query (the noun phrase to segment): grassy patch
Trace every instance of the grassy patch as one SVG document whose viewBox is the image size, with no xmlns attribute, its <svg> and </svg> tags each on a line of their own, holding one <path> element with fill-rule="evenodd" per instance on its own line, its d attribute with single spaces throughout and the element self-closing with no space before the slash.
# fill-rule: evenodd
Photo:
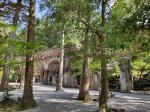
<svg viewBox="0 0 150 112">
<path fill-rule="evenodd" d="M 29 109 L 30 108 L 25 108 L 21 106 L 21 102 L 18 101 L 13 99 L 4 99 L 6 100 L 2 100 L 0 103 L 0 112 L 14 112 L 21 111 Z"/>
<path fill-rule="evenodd" d="M 19 110 L 19 106 L 20 104 L 17 100 L 9 99 L 4 99 L 6 100 L 2 100 L 0 103 L 0 111 L 3 112 L 15 112 Z"/>
</svg>

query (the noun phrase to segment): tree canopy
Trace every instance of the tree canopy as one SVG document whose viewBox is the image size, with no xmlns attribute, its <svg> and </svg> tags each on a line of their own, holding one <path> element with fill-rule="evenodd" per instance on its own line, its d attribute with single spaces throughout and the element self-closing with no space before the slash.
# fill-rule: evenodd
<svg viewBox="0 0 150 112">
<path fill-rule="evenodd" d="M 32 54 L 39 51 L 51 48 L 59 48 L 62 44 L 62 35 L 64 35 L 64 48 L 68 48 L 75 47 L 79 49 L 79 52 L 68 54 L 67 55 L 72 63 L 69 65 L 74 69 L 78 71 L 75 75 L 81 74 L 87 76 L 83 78 L 87 85 L 88 89 L 88 79 L 86 80 L 90 71 L 100 71 L 102 78 L 101 93 L 102 93 L 99 97 L 100 112 L 103 112 L 107 110 L 108 88 L 108 71 L 107 69 L 111 62 L 120 61 L 124 58 L 128 61 L 133 63 L 133 72 L 139 75 L 143 74 L 144 70 L 149 70 L 149 66 L 150 32 L 150 0 L 82 0 L 44 0 L 39 2 L 37 7 L 39 7 L 39 13 L 46 12 L 41 18 L 35 18 L 35 9 L 31 9 L 36 6 L 31 3 L 34 2 L 35 3 L 39 1 L 33 0 L 28 1 L 26 0 L 0 0 L 0 45 L 1 43 L 0 52 L 0 66 L 1 70 L 6 65 L 10 66 L 19 64 L 16 60 L 17 57 L 23 57 L 27 56 L 26 65 L 27 69 L 26 70 L 26 79 L 32 79 L 33 71 L 29 72 L 29 66 L 28 65 L 32 64 L 32 71 L 33 69 L 33 61 L 29 64 L 27 61 L 29 62 Z M 12 53 L 13 50 L 13 57 L 10 62 L 6 62 L 5 59 L 6 55 Z M 13 33 L 15 35 L 15 39 L 11 39 Z M 142 57 L 143 54 L 146 57 Z M 140 71 L 138 73 L 134 71 Z M 33 102 L 34 100 L 32 96 Z"/>
</svg>

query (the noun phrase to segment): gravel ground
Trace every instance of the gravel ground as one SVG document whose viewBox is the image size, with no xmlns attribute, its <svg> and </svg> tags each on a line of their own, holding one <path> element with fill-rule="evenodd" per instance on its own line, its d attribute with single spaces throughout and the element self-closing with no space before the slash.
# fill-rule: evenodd
<svg viewBox="0 0 150 112">
<path fill-rule="evenodd" d="M 77 100 L 77 96 L 79 91 L 79 89 L 73 88 L 64 88 L 65 92 L 54 92 L 55 90 L 55 86 L 45 85 L 39 83 L 35 83 L 33 87 L 35 100 L 37 101 L 38 105 L 38 107 L 33 108 L 29 110 L 23 111 L 26 112 L 95 112 L 98 108 L 98 102 L 93 102 L 87 103 L 81 102 Z M 121 108 L 125 109 L 126 112 L 150 112 L 150 95 L 134 94 L 122 93 L 116 92 L 112 92 L 114 93 L 116 97 L 114 98 L 110 98 L 108 101 L 108 106 L 110 107 L 117 108 Z M 19 90 L 19 89 L 12 92 L 14 95 L 13 97 L 17 98 L 18 97 L 22 97 L 22 94 L 23 90 Z M 90 90 L 90 93 L 91 97 L 97 97 L 94 95 L 98 95 L 99 92 L 94 90 Z"/>
</svg>

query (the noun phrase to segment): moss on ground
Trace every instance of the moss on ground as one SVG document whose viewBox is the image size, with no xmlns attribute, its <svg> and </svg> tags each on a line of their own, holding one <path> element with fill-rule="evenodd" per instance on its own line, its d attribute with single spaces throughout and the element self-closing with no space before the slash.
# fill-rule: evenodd
<svg viewBox="0 0 150 112">
<path fill-rule="evenodd" d="M 21 102 L 17 100 L 14 100 L 14 99 L 5 99 L 5 100 L 0 101 L 0 112 L 17 112 L 17 111 L 23 111 L 23 110 L 26 110 L 29 109 L 29 108 L 25 108 L 21 106 Z M 31 107 L 30 108 L 31 108 Z"/>
</svg>

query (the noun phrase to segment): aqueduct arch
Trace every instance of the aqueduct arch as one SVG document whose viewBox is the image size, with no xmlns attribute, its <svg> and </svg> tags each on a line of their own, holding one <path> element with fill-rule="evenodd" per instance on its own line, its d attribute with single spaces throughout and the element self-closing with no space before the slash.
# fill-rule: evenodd
<svg viewBox="0 0 150 112">
<path fill-rule="evenodd" d="M 49 83 L 55 85 L 56 81 L 57 80 L 55 80 L 59 70 L 60 54 L 60 48 L 53 48 L 55 49 L 50 49 L 46 51 L 41 52 L 37 54 L 36 53 L 36 58 L 37 56 L 40 60 L 37 67 L 37 70 L 40 71 L 41 75 L 40 74 L 41 78 L 41 81 L 44 83 Z M 64 57 L 64 70 L 67 66 L 68 62 L 68 58 L 66 57 Z M 74 50 L 73 48 L 72 50 Z"/>
<path fill-rule="evenodd" d="M 49 84 L 56 85 L 56 81 L 57 75 L 59 72 L 60 53 L 60 48 L 55 48 L 51 49 L 48 49 L 50 50 L 39 52 L 41 53 L 36 54 L 36 57 L 39 58 L 40 62 L 39 60 L 38 68 L 37 66 L 38 71 L 40 71 L 41 75 L 40 74 L 41 78 L 41 81 L 46 84 Z M 72 87 L 76 87 L 78 86 L 77 81 L 77 77 L 73 76 L 73 75 L 76 71 L 70 68 L 68 63 L 69 61 L 68 57 L 65 55 L 64 56 L 64 60 L 63 77 L 63 85 L 66 86 Z M 97 89 L 97 82 L 97 78 L 95 78 L 94 79 L 96 79 L 95 82 L 93 79 L 93 77 L 95 77 L 95 75 L 91 75 L 89 76 L 90 80 L 90 86 L 91 84 L 90 88 L 93 89 Z M 65 49 L 65 53 L 66 55 L 66 52 L 71 52 L 69 51 L 73 52 L 78 51 L 78 49 L 74 47 L 66 50 Z M 97 77 L 97 74 L 96 76 Z"/>
<path fill-rule="evenodd" d="M 49 61 L 47 68 L 45 68 L 43 76 L 43 80 L 44 78 L 43 82 L 46 83 L 54 85 L 56 84 L 56 79 L 59 69 L 59 62 L 60 62 L 59 58 L 53 58 L 50 60 Z"/>
</svg>

